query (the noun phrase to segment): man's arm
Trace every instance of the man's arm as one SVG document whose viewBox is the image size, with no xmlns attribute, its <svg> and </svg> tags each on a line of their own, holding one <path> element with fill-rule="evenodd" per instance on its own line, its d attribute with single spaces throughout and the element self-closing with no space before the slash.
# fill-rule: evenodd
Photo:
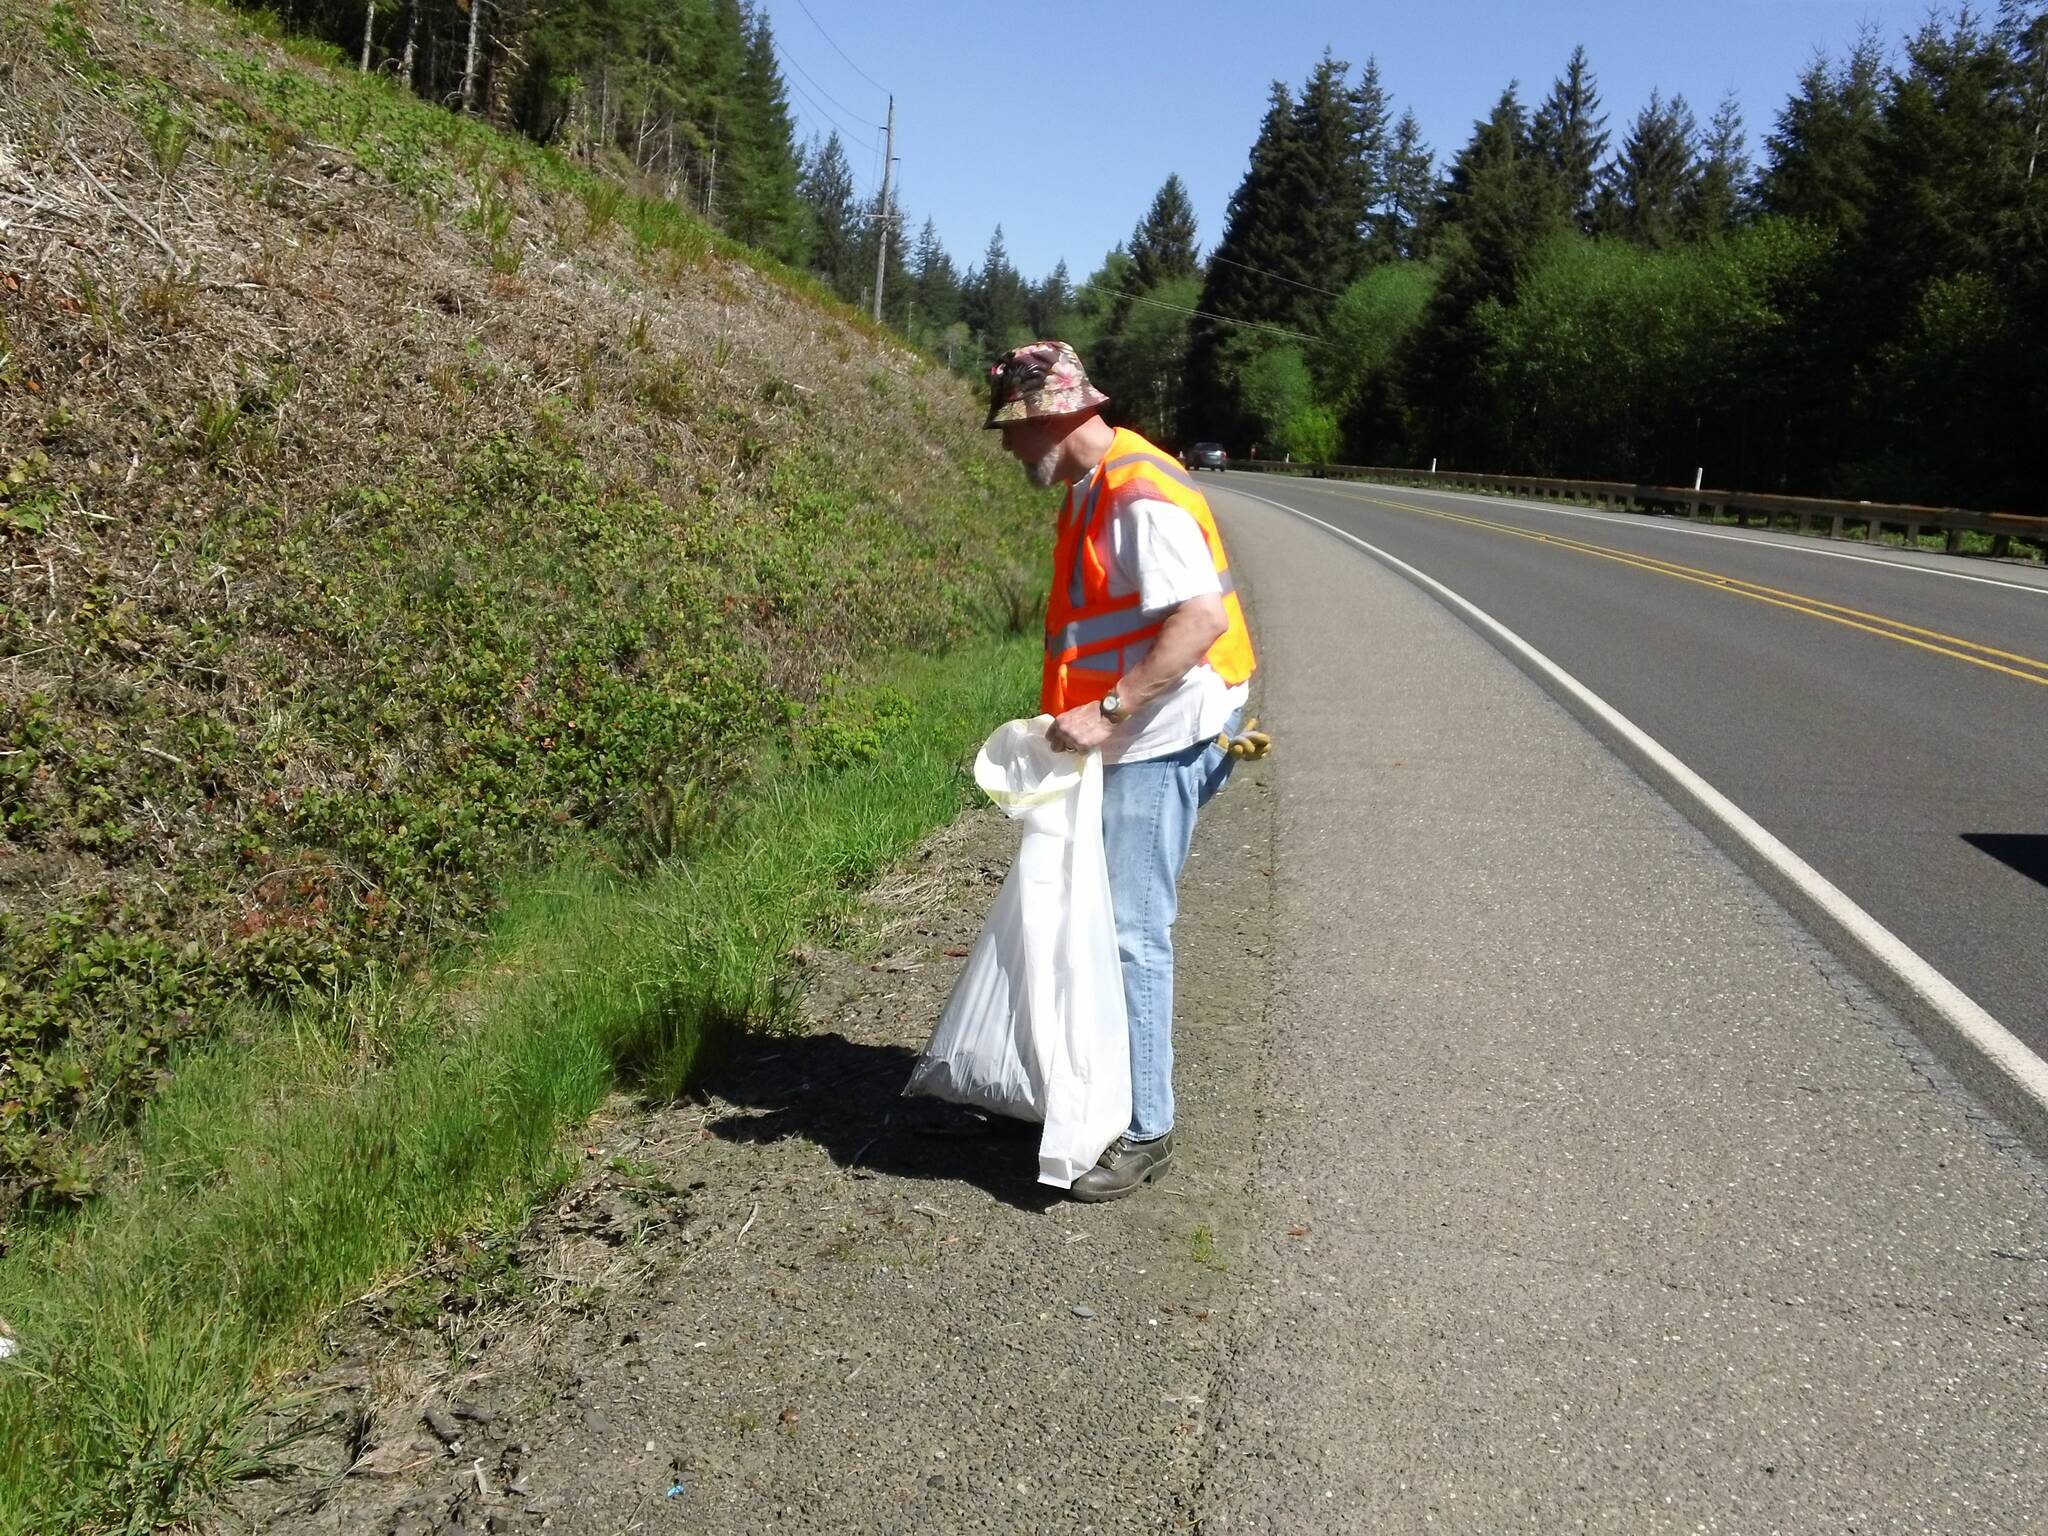
<svg viewBox="0 0 2048 1536">
<path fill-rule="evenodd" d="M 1205 594 L 1188 599 L 1170 610 L 1151 649 L 1119 682 L 1116 689 L 1122 710 L 1133 714 L 1178 684 L 1229 628 L 1221 594 Z M 1084 751 L 1104 744 L 1118 727 L 1103 714 L 1099 704 L 1092 702 L 1068 710 L 1056 718 L 1047 736 L 1057 750 Z"/>
</svg>

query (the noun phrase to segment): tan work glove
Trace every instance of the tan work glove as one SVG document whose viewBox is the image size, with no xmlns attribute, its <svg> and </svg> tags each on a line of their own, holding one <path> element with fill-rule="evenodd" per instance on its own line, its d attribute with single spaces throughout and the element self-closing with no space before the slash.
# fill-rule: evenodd
<svg viewBox="0 0 2048 1536">
<path fill-rule="evenodd" d="M 1216 737 L 1216 743 L 1235 758 L 1257 760 L 1267 756 L 1271 747 L 1271 739 L 1268 734 L 1257 730 L 1258 719 L 1255 715 L 1245 722 L 1242 733 L 1234 739 L 1227 731 Z"/>
</svg>

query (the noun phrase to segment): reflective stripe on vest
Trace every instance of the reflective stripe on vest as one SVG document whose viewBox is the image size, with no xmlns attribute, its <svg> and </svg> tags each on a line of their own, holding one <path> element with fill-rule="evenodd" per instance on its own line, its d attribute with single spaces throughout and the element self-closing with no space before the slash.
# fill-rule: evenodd
<svg viewBox="0 0 2048 1536">
<path fill-rule="evenodd" d="M 1156 613 L 1148 613 L 1140 608 L 1126 608 L 1091 618 L 1071 622 L 1056 632 L 1049 632 L 1046 637 L 1046 650 L 1050 655 L 1086 648 L 1116 637 L 1156 629 L 1161 621 Z M 1219 573 L 1220 595 L 1230 595 L 1236 592 L 1234 580 L 1228 570 Z"/>
</svg>

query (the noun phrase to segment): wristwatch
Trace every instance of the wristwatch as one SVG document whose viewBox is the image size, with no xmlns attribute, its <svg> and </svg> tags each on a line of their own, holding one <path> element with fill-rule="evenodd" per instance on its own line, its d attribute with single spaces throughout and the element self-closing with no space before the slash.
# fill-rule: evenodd
<svg viewBox="0 0 2048 1536">
<path fill-rule="evenodd" d="M 1122 707 L 1120 698 L 1117 692 L 1111 691 L 1100 700 L 1100 709 L 1105 718 L 1114 723 L 1120 723 L 1128 718 L 1128 713 Z"/>
</svg>

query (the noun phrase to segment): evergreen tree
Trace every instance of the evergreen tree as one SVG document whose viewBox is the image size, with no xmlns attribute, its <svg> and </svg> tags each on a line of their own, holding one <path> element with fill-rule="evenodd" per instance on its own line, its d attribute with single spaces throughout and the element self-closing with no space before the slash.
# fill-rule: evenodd
<svg viewBox="0 0 2048 1536">
<path fill-rule="evenodd" d="M 2004 337 L 2009 356 L 2019 363 L 2001 382 L 2007 389 L 2006 418 L 2037 423 L 2048 419 L 2048 338 L 2048 5 L 2039 0 L 2005 0 L 1998 31 L 2010 63 L 2016 132 L 2011 161 L 2016 191 L 2005 217 L 2006 303 L 2015 323 Z M 2007 446 L 2003 487 L 1994 496 L 1999 504 L 2022 508 L 2048 506 L 2039 478 L 2020 445 L 2032 445 L 2030 430 L 1999 434 Z"/>
<path fill-rule="evenodd" d="M 695 114 L 700 144 L 699 211 L 722 228 L 729 225 L 731 212 L 742 204 L 748 146 L 741 84 L 746 72 L 746 22 L 739 0 L 710 0 L 708 23 L 696 30 L 697 58 L 691 67 L 697 102 Z"/>
<path fill-rule="evenodd" d="M 1349 67 L 1326 52 L 1304 85 L 1294 107 L 1295 131 L 1288 142 L 1293 152 L 1281 164 L 1281 194 L 1292 207 L 1293 217 L 1273 254 L 1277 271 L 1300 284 L 1286 311 L 1296 328 L 1316 332 L 1326 320 L 1331 299 L 1363 269 L 1363 234 L 1375 189 L 1368 180 L 1356 94 L 1345 85 Z"/>
<path fill-rule="evenodd" d="M 1028 316 L 1024 282 L 1007 255 L 1000 224 L 996 226 L 980 266 L 970 273 L 963 287 L 962 317 L 977 338 L 984 357 L 993 357 L 1011 346 L 1027 341 Z"/>
<path fill-rule="evenodd" d="M 1040 284 L 1028 285 L 1026 299 L 1027 322 L 1035 338 L 1063 339 L 1067 328 L 1067 319 L 1074 295 L 1067 266 L 1063 258 Z"/>
<path fill-rule="evenodd" d="M 661 184 L 665 193 L 785 260 L 801 256 L 804 225 L 796 194 L 799 162 L 786 98 L 765 19 L 750 19 L 737 0 L 506 0 L 488 5 L 495 34 L 482 64 L 483 96 L 493 117 L 588 161 L 616 157 Z M 453 61 L 445 31 L 432 24 L 433 12 L 454 0 L 420 0 L 427 13 L 416 30 L 408 16 L 406 38 L 417 55 L 410 74 L 422 94 L 442 94 Z"/>
<path fill-rule="evenodd" d="M 960 318 L 961 300 L 960 281 L 952 261 L 940 241 L 934 222 L 928 217 L 920 233 L 910 260 L 912 295 L 917 331 L 926 334 L 936 334 Z"/>
<path fill-rule="evenodd" d="M 1120 316 L 1131 307 L 1123 295 L 1131 291 L 1134 281 L 1132 260 L 1120 243 L 1106 253 L 1098 269 L 1073 287 L 1066 316 L 1064 338 L 1076 347 L 1093 378 L 1111 353 Z"/>
<path fill-rule="evenodd" d="M 1165 443 L 1181 441 L 1180 415 L 1191 315 L 1200 294 L 1200 278 L 1193 272 L 1163 281 L 1124 305 L 1112 333 L 1098 337 L 1084 356 L 1093 379 L 1111 398 L 1110 417 Z"/>
<path fill-rule="evenodd" d="M 1882 127 L 1879 117 L 1883 52 L 1875 37 L 1866 33 L 1837 71 L 1821 56 L 1799 78 L 1797 92 L 1779 113 L 1774 131 L 1766 137 L 1768 163 L 1759 182 L 1759 201 L 1765 211 L 1808 220 L 1841 232 L 1848 243 L 1863 238 L 1874 198 L 1872 162 Z"/>
<path fill-rule="evenodd" d="M 1349 67 L 1326 52 L 1295 98 L 1276 80 L 1248 171 L 1228 206 L 1225 229 L 1209 264 L 1188 349 L 1187 394 L 1189 430 L 1240 437 L 1245 426 L 1235 382 L 1260 349 L 1253 332 L 1240 330 L 1232 340 L 1233 322 L 1253 322 L 1316 336 L 1324 325 L 1333 299 L 1365 265 L 1364 236 L 1373 191 L 1363 151 L 1359 96 L 1344 83 Z"/>
<path fill-rule="evenodd" d="M 812 269 L 839 297 L 850 301 L 858 295 L 860 279 L 858 254 L 860 239 L 852 171 L 836 131 L 806 159 L 800 183 L 800 196 L 806 213 L 806 241 Z"/>
<path fill-rule="evenodd" d="M 1434 154 L 1422 139 L 1413 111 L 1405 111 L 1395 129 L 1385 162 L 1384 236 L 1394 255 L 1406 259 L 1420 255 L 1419 229 L 1428 213 L 1435 188 Z"/>
<path fill-rule="evenodd" d="M 2036 356 L 2048 355 L 2048 4 L 2041 0 L 2004 0 L 1998 34 L 2007 56 L 2015 114 L 2015 138 L 2011 148 L 2011 171 L 2017 188 L 2005 217 L 2005 247 L 2017 313 L 2033 317 L 2031 331 L 2039 340 Z M 2048 396 L 2048 381 L 2037 380 L 2037 396 Z"/>
<path fill-rule="evenodd" d="M 801 173 L 786 92 L 778 67 L 767 15 L 756 14 L 747 30 L 745 52 L 735 87 L 735 193 L 729 205 L 728 227 L 733 235 L 793 265 L 802 259 L 805 244 L 804 209 L 796 193 Z"/>
<path fill-rule="evenodd" d="M 1871 243 L 1872 271 L 1884 276 L 1894 301 L 1903 300 L 1905 288 L 1923 276 L 1966 270 L 1994 273 L 2002 267 L 2006 214 L 2019 197 L 2018 150 L 2026 134 L 2013 84 L 2012 60 L 1998 39 L 1981 31 L 1966 10 L 1947 32 L 1931 20 L 1907 45 L 1904 71 L 1894 74 L 1879 113 L 1883 131 L 1875 139 L 1871 156 L 1872 216 L 1885 237 Z"/>
<path fill-rule="evenodd" d="M 1431 217 L 1441 273 L 1421 323 L 1411 335 L 1402 355 L 1403 390 L 1416 413 L 1418 427 L 1447 462 L 1499 464 L 1514 430 L 1515 400 L 1496 397 L 1486 385 L 1492 375 L 1493 316 L 1513 303 L 1521 283 L 1546 243 L 1567 229 L 1559 180 L 1530 140 L 1526 117 L 1512 83 L 1453 162 Z"/>
<path fill-rule="evenodd" d="M 1583 45 L 1575 47 L 1564 75 L 1555 80 L 1550 94 L 1536 113 L 1530 129 L 1533 145 L 1549 162 L 1559 178 L 1567 212 L 1582 231 L 1591 232 L 1596 174 L 1610 142 L 1596 84 Z"/>
<path fill-rule="evenodd" d="M 2028 280 L 2026 226 L 2025 152 L 2028 135 L 2020 64 L 2000 34 L 1987 33 L 1964 11 L 1946 30 L 1932 21 L 1910 40 L 1880 110 L 1883 127 L 1872 156 L 1872 229 L 1884 230 L 1845 261 L 1844 288 L 1860 299 L 1861 334 L 1879 362 L 1866 381 L 1863 477 L 1866 494 L 1922 499 L 1966 488 L 1967 499 L 2002 503 L 2026 491 L 2003 444 L 2023 440 L 2039 426 L 2033 408 L 2042 395 L 2041 321 L 2023 308 L 2040 288 Z"/>
<path fill-rule="evenodd" d="M 1189 345 L 1184 417 L 1193 432 L 1206 436 L 1237 438 L 1242 420 L 1233 393 L 1225 387 L 1225 339 L 1232 328 L 1218 317 L 1255 320 L 1274 315 L 1293 315 L 1285 283 L 1274 280 L 1272 264 L 1279 260 L 1291 209 L 1284 199 L 1283 166 L 1293 155 L 1296 130 L 1294 104 L 1287 87 L 1278 80 L 1271 83 L 1268 107 L 1250 153 L 1248 169 L 1227 206 L 1224 230 L 1207 269 Z"/>
<path fill-rule="evenodd" d="M 1596 221 L 1602 230 L 1623 235 L 1638 244 L 1656 249 L 1677 241 L 1687 209 L 1695 200 L 1699 175 L 1696 122 L 1682 95 L 1674 95 L 1667 104 L 1656 90 L 1636 118 L 1616 159 L 1607 166 Z"/>
<path fill-rule="evenodd" d="M 1190 316 L 1176 311 L 1195 308 L 1200 295 L 1194 210 L 1180 177 L 1171 173 L 1134 229 L 1127 252 L 1119 246 L 1106 261 L 1102 287 L 1116 289 L 1092 327 L 1090 367 L 1116 402 L 1111 416 L 1151 432 L 1173 435 L 1183 388 Z M 1110 283 L 1106 274 L 1112 269 L 1123 272 L 1122 283 Z"/>
<path fill-rule="evenodd" d="M 1391 160 L 1395 147 L 1391 123 L 1391 100 L 1381 78 L 1376 59 L 1369 57 L 1353 95 L 1357 155 L 1363 186 L 1362 196 L 1366 213 L 1357 234 L 1374 260 L 1394 256 L 1396 243 L 1390 226 Z"/>
<path fill-rule="evenodd" d="M 1805 71 L 1765 140 L 1766 165 L 1756 184 L 1760 209 L 1825 231 L 1831 238 L 1826 255 L 1810 276 L 1811 292 L 1797 306 L 1800 341 L 1773 354 L 1766 386 L 1782 405 L 1767 462 L 1772 483 L 1789 490 L 1839 486 L 1839 466 L 1863 456 L 1865 406 L 1854 396 L 1868 377 L 1884 325 L 1865 291 L 1864 253 L 1876 206 L 1875 160 L 1883 129 L 1883 48 L 1873 33 L 1865 32 L 1838 67 L 1821 55 Z"/>
<path fill-rule="evenodd" d="M 1450 164 L 1438 192 L 1436 214 L 1441 223 L 1457 223 L 1473 201 L 1477 187 L 1487 175 L 1504 169 L 1527 157 L 1533 147 L 1527 117 L 1519 99 L 1517 83 L 1511 82 L 1487 117 L 1475 123 L 1473 135 Z"/>
<path fill-rule="evenodd" d="M 1731 91 L 1722 100 L 1701 143 L 1696 176 L 1683 221 L 1686 233 L 1693 238 L 1711 238 L 1726 232 L 1749 212 L 1748 165 L 1743 124 L 1737 99 Z"/>
<path fill-rule="evenodd" d="M 1197 266 L 1196 217 L 1187 190 L 1177 174 L 1170 174 L 1155 196 L 1146 214 L 1134 228 L 1128 248 L 1134 267 L 1135 286 L 1140 290 L 1152 289 L 1162 282 L 1194 275 Z"/>
</svg>

